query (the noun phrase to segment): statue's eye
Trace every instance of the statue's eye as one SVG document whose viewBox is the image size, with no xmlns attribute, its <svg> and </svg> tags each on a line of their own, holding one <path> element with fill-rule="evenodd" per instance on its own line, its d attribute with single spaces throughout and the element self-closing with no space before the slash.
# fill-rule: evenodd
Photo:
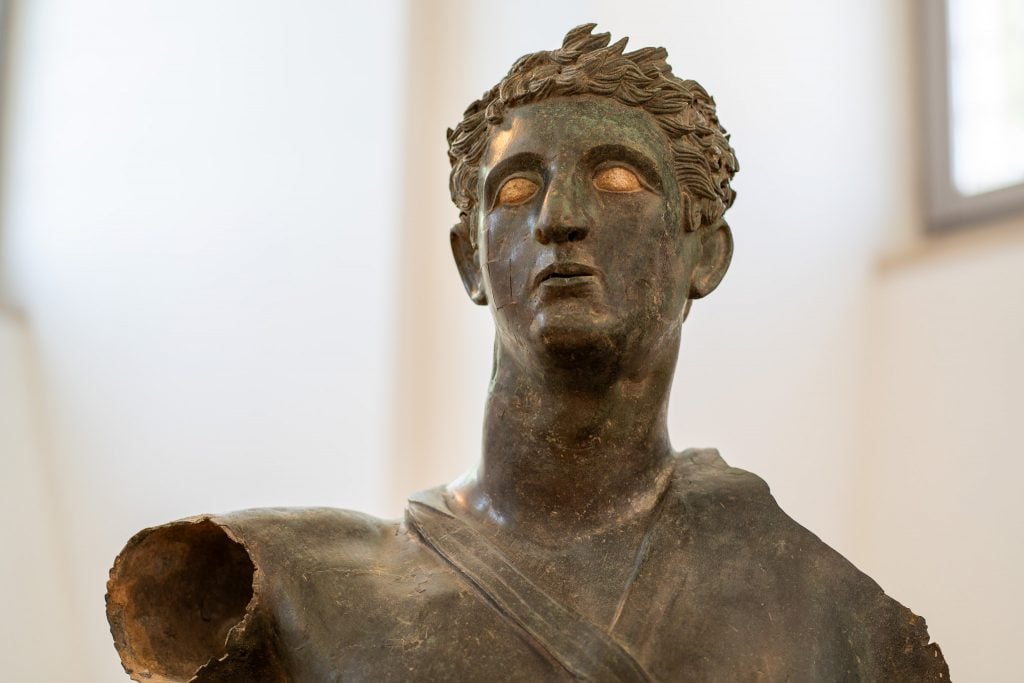
<svg viewBox="0 0 1024 683">
<path fill-rule="evenodd" d="M 520 177 L 514 177 L 505 182 L 500 189 L 498 195 L 498 204 L 503 205 L 516 205 L 524 203 L 534 196 L 539 189 L 538 184 L 526 178 Z"/>
<path fill-rule="evenodd" d="M 602 191 L 626 193 L 639 191 L 642 187 L 638 177 L 634 172 L 622 166 L 611 166 L 598 171 L 593 178 L 593 182 L 596 187 Z"/>
</svg>

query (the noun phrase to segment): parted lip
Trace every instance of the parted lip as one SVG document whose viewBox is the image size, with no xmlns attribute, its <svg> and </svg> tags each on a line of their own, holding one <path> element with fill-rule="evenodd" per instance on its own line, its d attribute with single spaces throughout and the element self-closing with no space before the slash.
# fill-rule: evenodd
<svg viewBox="0 0 1024 683">
<path fill-rule="evenodd" d="M 591 266 L 576 262 L 555 262 L 542 269 L 534 279 L 534 287 L 540 286 L 545 280 L 556 277 L 561 278 L 568 278 L 582 276 L 594 276 L 598 275 L 598 270 Z"/>
</svg>

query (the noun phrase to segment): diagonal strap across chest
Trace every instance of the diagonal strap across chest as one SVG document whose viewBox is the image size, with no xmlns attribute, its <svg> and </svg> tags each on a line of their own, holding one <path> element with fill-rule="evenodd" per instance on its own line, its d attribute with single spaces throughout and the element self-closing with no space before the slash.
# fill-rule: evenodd
<svg viewBox="0 0 1024 683">
<path fill-rule="evenodd" d="M 438 554 L 482 594 L 486 601 L 519 626 L 545 651 L 572 675 L 581 680 L 605 681 L 648 682 L 651 677 L 621 643 L 604 630 L 550 596 L 523 574 L 492 544 L 477 531 L 450 513 L 438 495 L 427 492 L 410 498 L 406 513 L 407 521 L 429 548 Z"/>
</svg>

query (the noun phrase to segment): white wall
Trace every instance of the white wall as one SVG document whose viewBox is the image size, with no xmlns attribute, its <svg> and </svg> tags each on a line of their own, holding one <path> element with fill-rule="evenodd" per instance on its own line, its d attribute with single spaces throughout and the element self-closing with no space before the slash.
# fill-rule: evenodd
<svg viewBox="0 0 1024 683">
<path fill-rule="evenodd" d="M 398 238 L 404 26 L 399 4 L 309 3 L 300 11 L 278 3 L 249 1 L 141 3 L 125 0 L 105 3 L 23 2 L 16 9 L 7 116 L 4 265 L 12 298 L 25 310 L 40 372 L 45 437 L 40 446 L 52 463 L 57 495 L 45 498 L 61 522 L 74 599 L 65 612 L 89 657 L 64 673 L 67 681 L 123 680 L 104 619 L 103 598 L 107 568 L 128 537 L 143 526 L 198 512 L 266 505 L 335 505 L 393 514 L 381 501 L 387 462 L 396 268 L 392 257 Z M 36 633 L 46 651 L 63 645 Z"/>
<path fill-rule="evenodd" d="M 71 574 L 65 570 L 68 558 L 64 551 L 63 520 L 57 520 L 53 506 L 55 475 L 53 463 L 44 457 L 38 444 L 39 407 L 32 380 L 32 354 L 22 322 L 16 314 L 0 305 L 0 519 L 0 546 L 4 553 L 0 568 L 0 601 L 7 617 L 0 621 L 0 668 L 6 681 L 58 681 L 67 676 L 85 654 L 70 622 Z"/>
<path fill-rule="evenodd" d="M 873 303 L 865 378 L 867 386 L 864 429 L 867 446 L 855 464 L 858 491 L 856 552 L 866 570 L 885 579 L 882 585 L 925 614 L 932 634 L 944 648 L 954 680 L 989 681 L 1019 680 L 1016 662 L 1020 634 L 1019 616 L 1024 610 L 1024 516 L 1019 489 L 1024 478 L 1024 355 L 1024 220 L 1023 216 L 928 244 L 891 260 L 880 268 L 868 294 Z"/>
</svg>

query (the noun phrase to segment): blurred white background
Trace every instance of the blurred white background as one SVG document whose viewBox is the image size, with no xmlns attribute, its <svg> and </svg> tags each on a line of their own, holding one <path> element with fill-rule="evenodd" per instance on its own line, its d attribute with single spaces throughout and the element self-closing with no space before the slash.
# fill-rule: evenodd
<svg viewBox="0 0 1024 683">
<path fill-rule="evenodd" d="M 926 617 L 956 680 L 1016 680 L 1024 594 L 1024 514 L 1019 503 L 1024 474 L 1024 215 L 938 237 L 924 235 L 916 16 L 911 0 L 654 2 L 256 2 L 34 0 L 12 3 L 7 32 L 0 197 L 0 504 L 2 508 L 0 679 L 14 681 L 123 681 L 103 612 L 106 571 L 125 541 L 142 527 L 201 512 L 273 505 L 333 505 L 397 517 L 407 492 L 454 478 L 475 461 L 491 351 L 490 317 L 466 298 L 448 253 L 447 232 L 458 216 L 448 200 L 445 129 L 524 52 L 557 47 L 566 29 L 589 20 L 639 46 L 664 44 L 678 76 L 696 78 L 714 95 L 739 157 L 738 200 L 729 215 L 738 248 L 720 291 L 695 306 L 685 335 L 670 417 L 675 446 L 718 446 L 729 463 L 762 474 L 785 509 L 875 578 L 891 595 Z"/>
</svg>

